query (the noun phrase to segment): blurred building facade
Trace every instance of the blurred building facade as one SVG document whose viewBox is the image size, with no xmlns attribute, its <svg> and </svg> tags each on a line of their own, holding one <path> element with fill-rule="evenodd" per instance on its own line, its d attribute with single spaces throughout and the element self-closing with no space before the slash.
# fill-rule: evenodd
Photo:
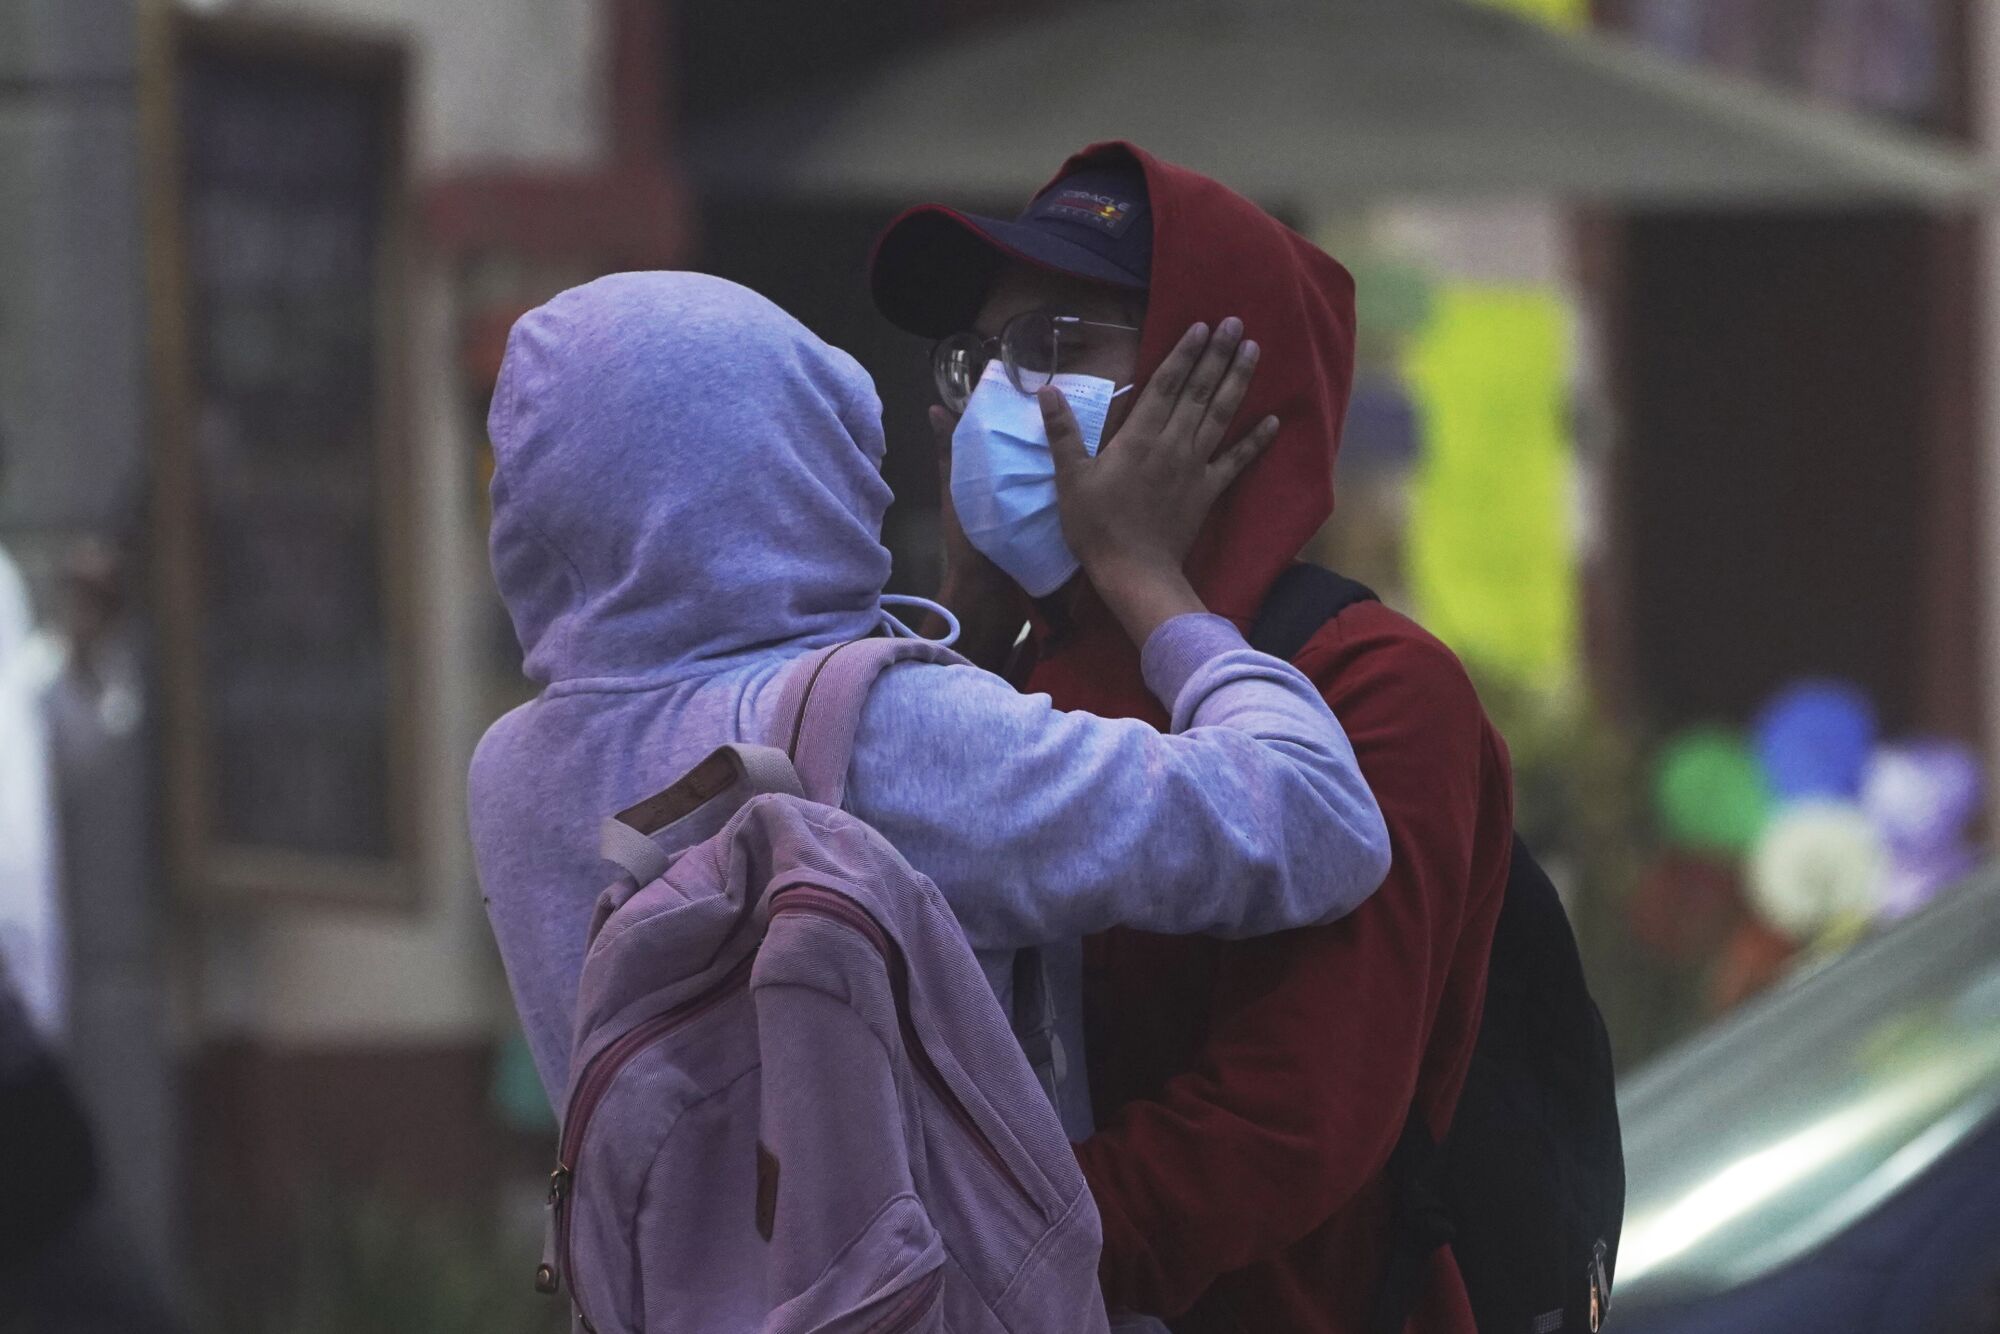
<svg viewBox="0 0 2000 1334">
<path fill-rule="evenodd" d="M 10 6 L 0 17 L 0 299 L 0 544 L 27 575 L 41 622 L 55 620 L 55 596 L 69 553 L 86 545 L 134 543 L 145 506 L 146 334 L 134 16 L 126 4 Z M 68 956 L 49 965 L 69 979 L 62 1025 L 76 1080 L 101 1117 L 100 1139 L 117 1164 L 116 1182 L 155 1267 L 163 1267 L 176 1214 L 178 1175 L 169 1146 L 178 1129 L 164 1016 L 165 885 L 154 850 L 148 736 L 129 711 L 121 734 L 92 725 L 112 771 L 137 778 L 109 800 L 122 804 L 120 821 L 93 830 L 95 858 L 57 857 L 68 882 L 92 878 L 86 902 L 60 902 Z M 33 757 L 53 778 L 64 766 L 50 755 Z"/>
<path fill-rule="evenodd" d="M 63 754 L 75 984 L 68 1045 L 99 1124 L 115 1188 L 156 1266 L 182 1279 L 199 1246 L 222 1256 L 278 1235 L 312 1198 L 350 1188 L 456 1200 L 487 1191 L 506 1148 L 489 1107 L 493 1050 L 509 1019 L 462 832 L 465 761 L 491 710 L 477 689 L 490 648 L 477 425 L 462 400 L 462 326 L 480 280 L 481 236 L 447 183 L 594 180 L 611 172 L 613 8 L 595 2 L 187 4 L 35 0 L 0 15 L 0 129 L 9 191 L 0 226 L 0 395 L 13 465 L 0 494 L 0 534 L 28 568 L 52 639 L 74 650 L 78 557 L 113 552 L 113 593 L 144 663 L 138 698 L 145 725 Z M 226 580 L 201 588 L 228 539 L 229 458 L 217 454 L 216 407 L 162 385 L 208 359 L 206 327 L 238 309 L 273 316 L 272 341 L 309 338 L 320 293 L 297 251 L 340 216 L 287 207 L 281 171 L 270 209 L 253 199 L 249 137 L 219 133 L 222 184 L 196 197 L 204 103 L 187 37 L 236 61 L 213 81 L 226 91 L 290 76 L 301 61 L 335 81 L 372 60 L 399 137 L 380 144 L 386 193 L 365 255 L 374 303 L 364 313 L 364 357 L 380 353 L 395 387 L 367 427 L 383 443 L 372 472 L 362 594 L 380 621 L 398 692 L 393 866 L 376 878 L 394 893 L 295 892 L 276 863 L 239 859 L 228 876 L 174 820 L 191 808 L 221 824 L 257 797 L 179 802 L 189 696 L 222 715 L 240 691 L 185 634 L 186 593 L 169 570 L 189 571 L 212 624 L 228 609 Z M 343 594 L 356 583 L 314 568 L 343 547 L 279 541 L 256 549 L 292 565 L 252 572 L 258 596 Z M 231 269 L 282 288 L 229 305 L 231 276 L 208 289 L 209 251 L 250 253 L 284 219 L 276 277 Z M 279 728 L 262 743 L 281 774 L 311 769 Z M 647 220 L 652 263 L 674 259 L 672 212 Z M 240 395 L 247 421 L 284 394 L 253 384 Z M 665 201 L 662 166 L 621 202 Z M 617 264 L 558 237 L 571 265 Z M 212 238 L 202 229 L 235 206 L 241 225 Z"/>
</svg>

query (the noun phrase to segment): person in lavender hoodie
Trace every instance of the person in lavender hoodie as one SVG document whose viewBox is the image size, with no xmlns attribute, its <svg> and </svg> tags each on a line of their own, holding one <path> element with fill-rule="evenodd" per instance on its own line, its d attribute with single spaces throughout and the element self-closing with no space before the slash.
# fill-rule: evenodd
<svg viewBox="0 0 2000 1334">
<path fill-rule="evenodd" d="M 492 565 L 539 696 L 495 722 L 473 756 L 468 799 L 479 877 L 526 1035 L 552 1101 L 566 1086 L 573 1004 L 594 900 L 608 879 L 595 840 L 602 818 L 662 789 L 719 745 L 768 737 L 786 664 L 815 649 L 901 628 L 883 606 L 890 559 L 879 534 L 887 503 L 879 402 L 868 374 L 763 297 L 720 279 L 681 272 L 612 275 L 559 295 L 513 328 L 492 406 Z M 1062 526 L 1087 575 L 1142 649 L 1148 683 L 1174 716 L 1172 735 L 1136 722 L 1063 712 L 970 665 L 899 664 L 877 682 L 861 719 L 846 803 L 942 890 L 1006 1006 L 1015 950 L 1043 948 L 1069 1070 L 1055 1096 L 1072 1138 L 1090 1132 L 1076 997 L 1081 937 L 1120 924 L 1163 933 L 1262 934 L 1335 919 L 1372 894 L 1388 870 L 1387 833 L 1343 731 L 1312 685 L 1287 664 L 1250 650 L 1230 622 L 1206 614 L 1179 569 L 1207 507 L 1273 434 L 1268 421 L 1219 454 L 1224 429 L 1253 370 L 1257 349 L 1227 324 L 1213 337 L 1196 325 L 1093 460 L 1077 445 L 1061 462 Z"/>
</svg>

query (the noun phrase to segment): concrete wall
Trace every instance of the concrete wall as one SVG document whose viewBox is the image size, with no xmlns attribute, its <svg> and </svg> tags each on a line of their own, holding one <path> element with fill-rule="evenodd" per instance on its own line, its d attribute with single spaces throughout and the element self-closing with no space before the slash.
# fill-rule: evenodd
<svg viewBox="0 0 2000 1334">
<path fill-rule="evenodd" d="M 0 429 L 12 443 L 9 476 L 0 491 L 0 526 L 15 543 L 26 541 L 25 529 L 93 528 L 132 504 L 138 491 L 144 366 L 140 235 L 135 206 L 137 130 L 133 104 L 134 42 L 130 0 L 10 0 L 0 7 L 0 353 Z"/>
<path fill-rule="evenodd" d="M 468 485 L 474 443 L 459 399 L 454 273 L 419 243 L 409 279 L 411 393 L 419 679 L 422 904 L 411 914 L 291 908 L 194 914 L 172 908 L 136 795 L 93 847 L 73 917 L 80 929 L 73 989 L 73 1067 L 98 1119 L 114 1188 L 154 1264 L 164 1269 L 175 1250 L 185 1201 L 176 1187 L 175 1056 L 231 1038 L 265 1051 L 354 1054 L 478 1049 L 508 1015 L 463 835 L 464 765 L 481 726 L 476 618 L 485 574 L 481 515 Z M 48 591 L 47 574 L 73 542 L 134 536 L 146 502 L 149 379 L 137 68 L 141 6 L 178 0 L 0 0 L 0 422 L 13 462 L 0 493 L 0 538 Z M 464 169 L 585 167 L 606 155 L 604 18 L 599 0 L 247 0 L 189 5 L 209 13 L 236 9 L 400 32 L 414 53 L 413 148 L 418 185 Z M 145 774 L 149 759 L 143 731 L 132 737 L 123 771 Z"/>
<path fill-rule="evenodd" d="M 562 166 L 593 162 L 606 148 L 603 0 L 233 0 L 188 4 L 196 11 L 297 15 L 305 19 L 364 24 L 405 33 L 417 58 L 416 133 L 419 169 L 426 173 L 477 166 Z"/>
</svg>

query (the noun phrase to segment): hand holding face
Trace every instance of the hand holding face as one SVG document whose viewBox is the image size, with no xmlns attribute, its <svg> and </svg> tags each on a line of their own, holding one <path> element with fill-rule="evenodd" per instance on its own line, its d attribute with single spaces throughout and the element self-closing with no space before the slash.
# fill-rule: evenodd
<svg viewBox="0 0 2000 1334">
<path fill-rule="evenodd" d="M 1038 395 L 1056 468 L 1056 483 L 1065 540 L 1094 581 L 1107 566 L 1180 570 L 1210 509 L 1231 484 L 1276 438 L 1278 420 L 1267 417 L 1226 449 L 1223 438 L 1249 387 L 1259 355 L 1257 343 L 1244 340 L 1242 321 L 1231 317 L 1211 333 L 1204 324 L 1192 326 L 1145 385 L 1129 416 L 1094 459 L 1088 456 L 1074 418 L 1060 390 L 1045 387 Z"/>
</svg>

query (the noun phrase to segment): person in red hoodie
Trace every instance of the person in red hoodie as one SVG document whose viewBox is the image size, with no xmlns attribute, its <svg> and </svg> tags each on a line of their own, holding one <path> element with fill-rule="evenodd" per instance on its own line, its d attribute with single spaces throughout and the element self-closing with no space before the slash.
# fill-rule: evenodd
<svg viewBox="0 0 2000 1334">
<path fill-rule="evenodd" d="M 1075 1148 L 1104 1219 L 1102 1283 L 1108 1306 L 1162 1317 L 1179 1334 L 1366 1334 L 1392 1234 L 1389 1158 L 1411 1109 L 1441 1138 L 1468 1072 L 1513 841 L 1508 755 L 1455 655 L 1408 618 L 1373 601 L 1342 611 L 1294 659 L 1345 725 L 1392 835 L 1393 867 L 1381 890 L 1335 924 L 1242 942 L 1115 932 L 1086 943 L 1087 1062 L 1099 1128 Z M 884 232 L 871 263 L 871 292 L 891 323 L 933 339 L 942 406 L 931 410 L 946 477 L 944 599 L 968 625 L 963 647 L 996 665 L 1029 625 L 1012 669 L 1026 689 L 1048 692 L 1059 707 L 1168 723 L 1142 684 L 1136 650 L 1081 577 L 1046 589 L 1059 537 L 951 451 L 971 391 L 997 355 L 1010 376 L 1091 375 L 1121 386 L 1143 383 L 1190 324 L 1237 318 L 1262 357 L 1234 430 L 1275 416 L 1278 437 L 1214 509 L 1187 568 L 1206 606 L 1248 632 L 1269 590 L 1334 510 L 1334 466 L 1354 368 L 1353 279 L 1337 261 L 1220 183 L 1116 141 L 1074 155 L 1015 222 L 975 217 L 930 204 L 908 211 Z M 1473 1334 L 1466 1294 L 1448 1248 L 1435 1252 L 1410 1328 L 1428 1334 Z M 1046 438 L 1059 458 L 1080 448 L 1077 422 L 1054 395 L 1041 396 Z M 1113 433 L 1131 394 L 1113 398 L 1102 434 Z"/>
</svg>

